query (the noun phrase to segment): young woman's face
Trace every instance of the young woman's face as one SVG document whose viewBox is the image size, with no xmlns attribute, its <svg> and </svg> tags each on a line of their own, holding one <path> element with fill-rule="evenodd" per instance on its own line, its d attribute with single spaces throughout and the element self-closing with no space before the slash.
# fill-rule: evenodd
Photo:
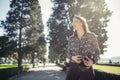
<svg viewBox="0 0 120 80">
<path fill-rule="evenodd" d="M 81 27 L 82 29 L 82 22 L 78 19 L 74 17 L 73 20 L 73 28 L 76 30 L 80 29 Z"/>
</svg>

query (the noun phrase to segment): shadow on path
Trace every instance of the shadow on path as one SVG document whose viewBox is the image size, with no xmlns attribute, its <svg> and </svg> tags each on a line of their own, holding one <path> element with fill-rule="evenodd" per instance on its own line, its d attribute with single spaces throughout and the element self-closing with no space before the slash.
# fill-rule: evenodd
<svg viewBox="0 0 120 80">
<path fill-rule="evenodd" d="M 56 66 L 47 65 L 44 69 L 42 66 L 37 67 L 39 68 L 34 68 L 34 69 L 26 73 L 24 73 L 20 75 L 15 76 L 8 80 L 65 80 L 66 75 L 64 74 L 66 73 L 62 72 L 60 68 Z"/>
</svg>

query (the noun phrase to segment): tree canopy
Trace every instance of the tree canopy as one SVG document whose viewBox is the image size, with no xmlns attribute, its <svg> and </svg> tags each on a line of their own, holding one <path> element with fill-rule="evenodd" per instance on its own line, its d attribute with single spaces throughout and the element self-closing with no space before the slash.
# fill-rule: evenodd
<svg viewBox="0 0 120 80">
<path fill-rule="evenodd" d="M 12 40 L 9 40 L 9 38 L 5 36 L 1 36 L 0 39 L 0 57 L 6 57 L 16 51 L 16 47 L 17 45 L 16 41 Z"/>
<path fill-rule="evenodd" d="M 17 45 L 16 45 L 18 56 L 18 67 L 20 67 L 22 63 L 23 54 L 31 53 L 31 54 L 36 52 L 40 53 L 38 54 L 40 57 L 42 55 L 39 55 L 40 54 L 41 54 L 45 55 L 41 52 L 44 51 L 45 53 L 45 41 L 43 32 L 44 26 L 42 21 L 41 8 L 38 2 L 38 0 L 11 0 L 10 6 L 10 10 L 9 10 L 5 21 L 1 21 L 1 24 L 3 28 L 4 28 L 6 33 L 5 32 L 5 36 L 9 37 L 10 40 L 12 40 L 16 41 Z M 41 41 L 43 42 L 38 42 Z"/>
</svg>

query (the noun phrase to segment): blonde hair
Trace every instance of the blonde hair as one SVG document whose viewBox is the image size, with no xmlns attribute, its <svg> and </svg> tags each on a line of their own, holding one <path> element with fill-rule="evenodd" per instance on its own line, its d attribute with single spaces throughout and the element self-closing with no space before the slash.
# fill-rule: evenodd
<svg viewBox="0 0 120 80">
<path fill-rule="evenodd" d="M 82 26 L 86 34 L 87 33 L 91 32 L 89 29 L 87 22 L 85 18 L 80 16 L 74 15 L 74 17 L 81 21 L 83 25 L 84 26 Z"/>
</svg>

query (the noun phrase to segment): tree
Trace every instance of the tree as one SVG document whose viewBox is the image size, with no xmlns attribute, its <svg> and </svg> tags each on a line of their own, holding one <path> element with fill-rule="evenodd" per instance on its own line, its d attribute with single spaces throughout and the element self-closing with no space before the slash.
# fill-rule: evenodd
<svg viewBox="0 0 120 80">
<path fill-rule="evenodd" d="M 18 51 L 17 50 L 18 54 L 18 67 L 21 67 L 22 61 L 22 54 L 21 52 L 22 48 L 23 44 L 22 46 L 22 41 L 24 41 L 24 39 L 22 35 L 23 32 L 26 27 L 29 27 L 29 23 L 30 17 L 29 15 L 31 7 L 30 9 L 30 6 L 31 2 L 30 4 L 30 0 L 11 0 L 10 8 L 11 8 L 8 12 L 6 19 L 6 21 L 2 21 L 2 23 L 1 23 L 3 27 L 6 31 L 6 35 L 12 39 L 15 40 L 17 40 L 18 46 L 17 45 Z"/>
<path fill-rule="evenodd" d="M 61 59 L 61 57 L 65 58 L 65 54 L 64 56 L 66 47 L 67 41 L 66 37 L 67 39 L 67 26 L 66 21 L 67 23 L 66 19 L 66 15 L 65 4 L 66 3 L 62 0 L 57 1 L 59 0 L 53 0 L 54 4 L 54 8 L 53 9 L 54 11 L 52 15 L 51 16 L 51 17 L 48 22 L 49 32 L 50 41 L 50 45 L 49 49 L 50 49 L 49 57 L 53 62 L 53 58 L 54 60 L 59 59 Z M 55 54 L 53 56 L 53 50 Z"/>
<path fill-rule="evenodd" d="M 12 0 L 10 5 L 11 9 L 8 13 L 8 15 L 6 19 L 6 21 L 2 21 L 2 25 L 5 30 L 6 30 L 8 38 L 9 37 L 11 37 L 11 39 L 17 40 L 18 46 L 17 45 L 18 51 L 18 67 L 20 67 L 22 62 L 23 54 L 26 55 L 24 54 L 28 55 L 25 53 L 31 53 L 32 56 L 30 57 L 34 57 L 33 53 L 34 54 L 36 52 L 40 54 L 43 54 L 44 50 L 45 51 L 45 41 L 41 40 L 44 42 L 40 42 L 39 43 L 40 39 L 44 39 L 43 30 L 43 26 L 44 28 L 42 21 L 41 9 L 38 3 L 38 0 Z M 44 43 L 44 44 L 42 44 L 40 43 Z M 19 34 L 18 32 L 19 30 Z M 42 53 L 39 53 L 40 52 Z M 33 61 L 33 58 L 32 59 Z"/>
<path fill-rule="evenodd" d="M 30 7 L 31 7 L 30 14 L 30 21 L 31 27 L 28 27 L 26 30 L 25 35 L 27 42 L 26 40 L 27 44 L 25 44 L 33 49 L 29 50 L 31 51 L 30 54 L 31 52 L 32 61 L 31 61 L 34 65 L 34 60 L 35 54 L 33 54 L 37 52 L 37 56 L 41 57 L 42 56 L 44 55 L 46 50 L 45 47 L 45 41 L 43 32 L 43 28 L 44 26 L 42 21 L 41 8 L 38 3 L 38 0 L 33 0 Z"/>
<path fill-rule="evenodd" d="M 18 56 L 18 67 L 21 67 L 22 62 L 23 54 L 26 55 L 28 54 L 26 53 L 31 53 L 32 55 L 31 57 L 34 57 L 33 53 L 34 54 L 36 52 L 40 54 L 43 54 L 44 50 L 45 52 L 45 42 L 43 32 L 43 26 L 44 28 L 42 21 L 41 9 L 38 3 L 38 0 L 12 0 L 10 6 L 11 9 L 8 11 L 8 15 L 6 19 L 6 21 L 2 21 L 1 23 L 3 27 L 6 31 L 6 36 L 10 37 L 10 39 L 17 40 Z M 41 38 L 43 42 L 38 42 L 41 41 Z M 43 43 L 44 43 L 44 44 L 40 44 Z M 32 59 L 33 61 L 33 58 Z"/>
<path fill-rule="evenodd" d="M 72 34 L 72 19 L 75 14 L 78 14 L 86 18 L 90 29 L 92 32 L 96 33 L 101 50 L 101 53 L 104 53 L 107 46 L 106 42 L 108 38 L 107 36 L 107 32 L 106 27 L 108 26 L 107 23 L 108 21 L 109 23 L 109 17 L 110 17 L 112 13 L 106 6 L 105 0 L 50 0 L 54 3 L 53 12 L 53 13 L 49 19 L 48 24 L 49 29 L 50 33 L 49 37 L 50 39 L 50 50 L 52 50 L 57 54 L 59 54 L 61 53 L 60 50 L 64 50 L 66 53 L 66 48 L 68 37 L 68 36 Z M 64 46 L 61 45 L 64 44 Z M 51 52 L 50 56 L 52 54 Z M 57 55 L 58 58 L 59 55 Z"/>
</svg>

